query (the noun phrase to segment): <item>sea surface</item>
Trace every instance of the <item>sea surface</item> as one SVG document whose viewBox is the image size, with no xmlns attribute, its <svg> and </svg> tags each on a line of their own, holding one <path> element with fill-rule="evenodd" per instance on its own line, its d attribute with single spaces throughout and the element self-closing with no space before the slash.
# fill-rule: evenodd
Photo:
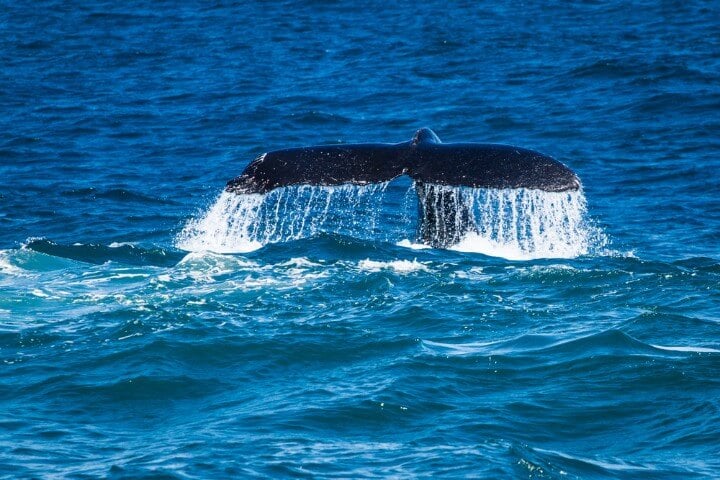
<svg viewBox="0 0 720 480">
<path fill-rule="evenodd" d="M 0 2 L 0 478 L 585 478 L 654 479 L 720 478 L 720 3 L 708 1 L 568 2 L 329 2 L 88 1 Z M 476 234 L 452 249 L 424 248 L 417 240 L 417 196 L 409 179 L 364 187 L 294 187 L 262 197 L 222 193 L 225 184 L 264 151 L 312 144 L 408 141 L 419 127 L 432 127 L 444 142 L 510 143 L 550 154 L 576 171 L 583 184 L 581 192 L 555 195 L 529 191 L 456 191 L 475 201 Z"/>
</svg>

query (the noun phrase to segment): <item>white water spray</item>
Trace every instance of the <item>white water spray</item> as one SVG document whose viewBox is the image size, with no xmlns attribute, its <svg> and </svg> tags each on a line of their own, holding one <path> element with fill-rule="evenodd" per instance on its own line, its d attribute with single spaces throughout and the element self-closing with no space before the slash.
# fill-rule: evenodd
<svg viewBox="0 0 720 480">
<path fill-rule="evenodd" d="M 237 194 L 224 191 L 206 213 L 188 223 L 178 237 L 176 244 L 179 248 L 190 251 L 206 250 L 221 253 L 239 253 L 253 251 L 267 244 L 308 238 L 321 233 L 339 233 L 358 238 L 375 238 L 379 229 L 378 223 L 383 198 L 388 182 L 360 186 L 348 184 L 337 186 L 319 186 L 303 185 L 275 189 L 266 194 Z"/>
<path fill-rule="evenodd" d="M 416 203 L 408 201 L 408 193 L 403 188 L 387 195 L 388 182 L 367 185 L 313 186 L 308 185 L 279 188 L 265 194 L 239 194 L 223 192 L 212 206 L 202 215 L 189 221 L 178 237 L 176 244 L 179 248 L 190 251 L 212 251 L 220 253 L 240 253 L 255 250 L 267 244 L 297 240 L 323 233 L 337 233 L 357 238 L 393 241 L 402 246 L 414 245 L 403 238 L 414 238 L 417 230 L 418 208 Z M 480 189 L 426 184 L 421 193 L 435 200 L 433 205 L 429 198 L 419 199 L 437 210 L 434 220 L 454 224 L 456 229 L 464 228 L 459 242 L 449 248 L 460 251 L 474 252 L 516 260 L 540 258 L 572 258 L 588 253 L 605 244 L 605 236 L 588 221 L 585 198 L 582 191 L 558 193 L 524 189 Z M 451 210 L 457 218 L 448 218 L 448 210 L 437 198 L 451 198 L 454 205 L 463 205 L 463 209 Z"/>
<path fill-rule="evenodd" d="M 441 187 L 451 189 L 461 203 L 467 206 L 469 228 L 459 243 L 450 248 L 455 250 L 480 253 L 515 260 L 523 260 L 541 258 L 571 258 L 590 253 L 592 249 L 605 244 L 605 239 L 601 232 L 588 221 L 585 198 L 582 191 L 564 192 L 550 192 L 526 189 L 475 189 L 460 187 Z M 460 219 L 455 219 L 455 224 L 460 225 Z"/>
</svg>

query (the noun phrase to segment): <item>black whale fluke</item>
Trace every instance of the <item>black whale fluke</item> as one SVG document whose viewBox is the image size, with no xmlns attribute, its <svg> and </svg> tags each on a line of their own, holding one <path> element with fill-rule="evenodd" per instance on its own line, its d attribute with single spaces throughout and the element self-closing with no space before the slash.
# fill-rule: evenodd
<svg viewBox="0 0 720 480">
<path fill-rule="evenodd" d="M 226 191 L 241 194 L 262 194 L 279 187 L 298 185 L 329 185 L 352 184 L 361 185 L 389 181 L 405 173 L 415 181 L 419 199 L 420 226 L 417 231 L 422 242 L 436 247 L 447 247 L 460 241 L 469 229 L 469 211 L 467 206 L 461 204 L 451 190 L 439 188 L 435 186 L 463 186 L 479 188 L 506 189 L 526 188 L 554 192 L 574 191 L 580 188 L 580 180 L 569 168 L 551 157 L 531 150 L 507 145 L 468 143 L 443 144 L 432 130 L 424 128 L 417 131 L 411 141 L 394 144 L 360 144 L 313 146 L 272 151 L 261 155 L 247 166 L 240 176 L 228 182 Z"/>
<path fill-rule="evenodd" d="M 238 193 L 264 193 L 279 187 L 307 184 L 314 185 L 364 184 L 388 181 L 405 173 L 416 182 L 482 188 L 525 188 L 556 192 L 576 190 L 580 187 L 579 179 L 569 168 L 551 157 L 538 152 L 518 147 L 495 144 L 463 143 L 444 144 L 431 129 L 419 129 L 411 141 L 394 144 L 359 144 L 312 146 L 279 150 L 263 154 L 248 165 L 241 175 L 228 182 L 226 191 Z"/>
</svg>

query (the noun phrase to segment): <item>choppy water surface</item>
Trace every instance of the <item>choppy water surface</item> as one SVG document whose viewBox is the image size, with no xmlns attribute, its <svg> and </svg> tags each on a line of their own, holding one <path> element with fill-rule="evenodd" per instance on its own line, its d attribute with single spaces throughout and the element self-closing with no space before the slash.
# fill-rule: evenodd
<svg viewBox="0 0 720 480">
<path fill-rule="evenodd" d="M 0 22 L 0 292 L 0 476 L 11 478 L 444 477 L 517 478 L 716 478 L 720 467 L 720 202 L 715 174 L 720 166 L 720 38 L 716 33 L 720 12 L 714 3 L 693 2 L 524 5 L 337 3 L 209 4 L 164 2 L 149 8 L 134 4 L 42 2 L 4 5 Z M 453 250 L 428 249 L 417 243 L 417 194 L 408 179 L 366 187 L 293 187 L 262 196 L 222 194 L 223 185 L 262 151 L 306 144 L 408 140 L 419 126 L 432 126 L 443 140 L 513 143 L 551 154 L 577 171 L 584 189 L 574 195 L 458 189 L 451 193 L 472 206 L 472 232 Z"/>
</svg>

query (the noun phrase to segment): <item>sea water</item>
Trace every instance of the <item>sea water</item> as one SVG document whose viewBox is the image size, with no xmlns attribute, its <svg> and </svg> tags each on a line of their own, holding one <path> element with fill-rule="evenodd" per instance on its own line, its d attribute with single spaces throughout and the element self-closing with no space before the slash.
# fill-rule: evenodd
<svg viewBox="0 0 720 480">
<path fill-rule="evenodd" d="M 716 478 L 720 469 L 720 205 L 715 174 L 720 168 L 720 49 L 716 2 L 577 3 L 323 2 L 41 2 L 4 2 L 0 17 L 0 478 L 640 478 Z M 449 249 L 429 248 L 418 240 L 418 194 L 408 178 L 371 186 L 295 187 L 252 197 L 224 194 L 224 185 L 264 151 L 305 145 L 405 141 L 425 125 L 446 142 L 492 142 L 528 147 L 553 156 L 577 172 L 584 188 L 574 194 L 454 188 L 449 192 L 473 207 L 465 238 Z"/>
</svg>

